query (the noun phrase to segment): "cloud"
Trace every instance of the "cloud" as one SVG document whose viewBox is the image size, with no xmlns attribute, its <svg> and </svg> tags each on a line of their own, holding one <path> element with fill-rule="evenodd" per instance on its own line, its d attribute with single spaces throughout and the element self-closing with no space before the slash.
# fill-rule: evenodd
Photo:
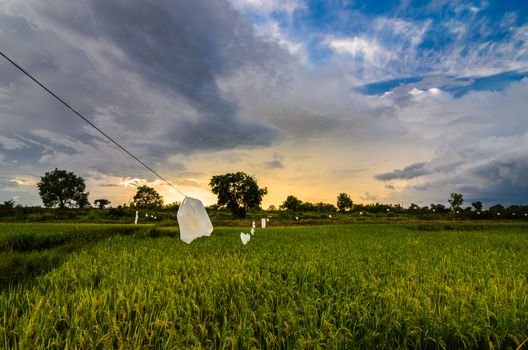
<svg viewBox="0 0 528 350">
<path fill-rule="evenodd" d="M 7 150 L 20 150 L 26 148 L 27 148 L 27 144 L 21 140 L 17 138 L 9 137 L 1 135 L 0 136 L 0 146 Z"/>
<path fill-rule="evenodd" d="M 525 79 L 512 83 L 502 91 L 474 91 L 457 98 L 445 94 L 441 96 L 431 96 L 400 108 L 397 114 L 397 120 L 408 128 L 408 136 L 416 145 L 415 150 L 432 145 L 434 152 L 427 162 L 412 163 L 404 168 L 385 173 L 377 174 L 375 178 L 382 181 L 395 180 L 403 181 L 405 185 L 390 197 L 398 200 L 420 198 L 429 201 L 446 200 L 449 193 L 455 191 L 463 193 L 468 201 L 480 200 L 486 203 L 501 202 L 505 205 L 525 202 L 528 185 L 525 175 L 528 163 L 528 130 L 524 116 L 521 112 L 526 104 L 525 93 L 528 89 L 528 81 Z"/>
<path fill-rule="evenodd" d="M 528 135 L 496 138 L 482 139 L 454 152 L 446 152 L 441 156 L 434 159 L 430 162 L 430 166 L 435 166 L 437 170 L 421 184 L 410 186 L 409 190 L 419 196 L 420 192 L 438 193 L 442 192 L 457 191 L 463 193 L 467 201 L 479 200 L 489 204 L 500 202 L 506 205 L 524 203 L 528 190 L 528 181 L 525 174 L 528 170 L 528 158 L 524 155 L 528 149 Z M 447 157 L 455 159 L 459 162 L 454 162 L 448 173 L 441 173 L 447 169 L 438 165 Z"/>
<path fill-rule="evenodd" d="M 349 1 L 345 12 L 339 1 L 313 12 L 309 2 L 244 0 L 222 1 L 114 1 L 91 0 L 83 2 L 56 0 L 45 2 L 8 0 L 0 8 L 0 36 L 6 51 L 122 144 L 178 185 L 206 196 L 209 174 L 252 168 L 278 198 L 292 187 L 318 190 L 306 195 L 317 201 L 335 200 L 323 196 L 345 190 L 357 198 L 399 202 L 440 201 L 455 189 L 469 198 L 517 198 L 524 193 L 524 154 L 528 153 L 525 118 L 528 62 L 528 25 L 520 14 L 492 16 L 484 5 L 477 11 L 460 4 L 437 2 L 424 7 L 382 5 L 383 11 Z M 11 194 L 25 189 L 8 180 L 23 176 L 37 176 L 56 167 L 67 168 L 88 179 L 102 193 L 123 181 L 156 183 L 151 175 L 140 167 L 6 64 L 0 70 L 1 158 L 4 154 L 0 173 Z M 133 192 L 134 187 L 120 185 L 119 190 Z M 273 157 L 273 151 L 285 156 Z"/>
<path fill-rule="evenodd" d="M 282 161 L 278 160 L 270 160 L 272 161 L 268 161 L 264 162 L 264 166 L 269 169 L 283 169 L 284 167 Z"/>
<path fill-rule="evenodd" d="M 390 172 L 378 174 L 374 176 L 377 180 L 386 181 L 398 179 L 404 179 L 406 180 L 411 179 L 425 175 L 430 174 L 430 170 L 426 170 L 427 162 L 422 162 L 420 163 L 415 163 L 408 166 L 402 169 L 397 169 Z"/>
<path fill-rule="evenodd" d="M 36 186 L 39 181 L 38 179 L 31 177 L 18 177 L 16 178 L 10 180 L 10 181 L 15 183 L 19 186 Z"/>
<path fill-rule="evenodd" d="M 25 68 L 126 148 L 166 177 L 184 169 L 184 163 L 171 161 L 174 157 L 185 160 L 193 155 L 241 148 L 256 149 L 273 145 L 282 139 L 282 131 L 258 115 L 245 115 L 240 111 L 238 97 L 227 93 L 221 83 L 235 76 L 247 81 L 254 75 L 267 77 L 266 88 L 271 91 L 282 85 L 291 56 L 286 48 L 257 32 L 251 22 L 223 0 L 213 2 L 202 0 L 188 2 L 152 1 L 109 1 L 92 0 L 76 4 L 68 1 L 54 0 L 43 6 L 40 2 L 31 0 L 26 2 L 8 1 L 0 8 L 0 41 L 7 43 L 3 50 Z M 1 156 L 10 168 L 2 167 L 2 174 L 10 176 L 19 172 L 37 175 L 57 167 L 72 170 L 89 180 L 101 176 L 153 178 L 147 171 L 12 67 L 2 60 L 0 72 L 0 106 L 2 115 L 0 149 L 8 151 Z"/>
<path fill-rule="evenodd" d="M 377 196 L 372 194 L 369 192 L 365 192 L 364 195 L 360 196 L 360 199 L 367 201 L 375 201 L 377 200 Z"/>
<path fill-rule="evenodd" d="M 123 141 L 128 144 L 127 134 L 149 130 L 150 140 L 164 140 L 155 144 L 158 155 L 174 149 L 178 152 L 230 148 L 238 146 L 268 146 L 278 139 L 280 131 L 266 122 L 239 115 L 236 101 L 226 99 L 218 84 L 219 79 L 244 71 L 257 71 L 280 70 L 281 62 L 288 59 L 288 53 L 277 44 L 257 36 L 251 24 L 225 2 L 194 1 L 187 3 L 140 1 L 134 2 L 93 0 L 78 4 L 60 0 L 55 0 L 43 6 L 38 2 L 30 2 L 21 6 L 14 2 L 5 7 L 10 15 L 11 26 L 23 27 L 28 43 L 36 42 L 44 35 L 46 42 L 52 42 L 56 49 L 39 52 L 48 74 L 54 74 L 50 85 L 59 86 L 56 90 L 89 116 L 104 125 L 106 121 L 125 126 Z M 12 46 L 9 50 L 32 72 L 43 78 L 42 70 L 33 58 L 37 56 L 28 45 L 29 53 Z M 62 111 L 57 115 L 70 120 L 75 118 Z M 89 90 L 79 89 L 81 84 L 89 85 Z M 81 16 L 83 21 L 71 20 Z M 85 63 L 87 68 L 82 69 L 80 63 Z M 84 72 L 74 78 L 74 73 Z M 22 110 L 13 108 L 15 113 Z M 200 24 L 207 23 L 207 28 Z"/>
<path fill-rule="evenodd" d="M 390 58 L 390 52 L 382 47 L 376 40 L 368 39 L 362 37 L 342 38 L 329 37 L 325 39 L 325 43 L 337 53 L 348 54 L 354 57 L 358 57 L 370 66 L 383 66 Z"/>
<path fill-rule="evenodd" d="M 229 0 L 237 8 L 242 10 L 251 11 L 256 11 L 264 15 L 268 15 L 279 12 L 286 13 L 290 18 L 294 12 L 305 8 L 304 0 Z"/>
</svg>

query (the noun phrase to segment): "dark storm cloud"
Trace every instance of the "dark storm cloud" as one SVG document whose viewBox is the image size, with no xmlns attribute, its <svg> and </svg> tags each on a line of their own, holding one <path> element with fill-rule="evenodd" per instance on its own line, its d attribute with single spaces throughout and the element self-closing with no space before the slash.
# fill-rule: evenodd
<svg viewBox="0 0 528 350">
<path fill-rule="evenodd" d="M 510 156 L 506 155 L 503 157 L 492 160 L 468 170 L 467 175 L 469 178 L 478 179 L 481 186 L 475 187 L 468 185 L 460 188 L 468 194 L 468 199 L 473 200 L 480 200 L 486 203 L 501 202 L 507 204 L 513 204 L 526 203 L 528 196 L 528 156 L 524 155 L 521 156 L 517 155 Z"/>
<path fill-rule="evenodd" d="M 406 179 L 406 180 L 414 178 L 425 175 L 430 174 L 430 171 L 426 167 L 427 163 L 422 162 L 420 163 L 415 163 L 408 166 L 403 169 L 397 169 L 390 172 L 378 174 L 374 176 L 377 180 L 386 181 L 397 179 Z"/>
<path fill-rule="evenodd" d="M 528 159 L 524 154 L 515 151 L 510 153 L 498 145 L 497 153 L 488 159 L 472 159 L 466 158 L 464 162 L 453 162 L 449 173 L 444 172 L 443 166 L 434 166 L 442 160 L 434 159 L 428 164 L 435 169 L 423 183 L 407 188 L 411 191 L 415 191 L 417 197 L 427 192 L 434 193 L 440 193 L 446 198 L 451 191 L 463 193 L 466 204 L 475 201 L 481 201 L 488 206 L 498 203 L 506 205 L 526 203 L 528 195 Z M 460 153 L 449 155 L 453 158 L 460 157 Z"/>
<path fill-rule="evenodd" d="M 244 69 L 258 69 L 265 70 L 286 60 L 287 54 L 275 44 L 261 39 L 255 35 L 252 25 L 224 1 L 125 1 L 112 1 L 92 0 L 80 5 L 68 2 L 54 1 L 55 6 L 43 5 L 39 9 L 55 28 L 88 40 L 110 43 L 121 55 L 108 55 L 108 63 L 139 76 L 147 82 L 147 86 L 159 90 L 170 98 L 182 98 L 198 113 L 192 121 L 178 116 L 178 110 L 171 110 L 174 114 L 167 124 L 167 132 L 162 134 L 173 147 L 178 146 L 182 150 L 230 148 L 239 145 L 268 145 L 277 138 L 279 130 L 257 120 L 249 120 L 237 115 L 237 103 L 223 97 L 217 83 L 218 79 Z"/>
<path fill-rule="evenodd" d="M 266 147 L 279 139 L 281 132 L 266 121 L 250 118 L 240 114 L 236 98 L 228 98 L 220 86 L 222 80 L 249 72 L 278 77 L 290 59 L 289 53 L 273 42 L 255 34 L 253 26 L 225 1 L 186 0 L 178 1 L 111 1 L 93 0 L 78 2 L 62 0 L 21 2 L 8 0 L 0 9 L 0 40 L 3 44 L 2 50 L 94 123 L 145 162 L 162 173 L 168 174 L 185 169 L 184 164 L 167 161 L 170 157 L 191 154 L 200 150 L 221 150 L 239 147 Z M 56 167 L 72 170 L 88 179 L 104 174 L 118 177 L 129 176 L 152 179 L 152 175 L 101 136 L 8 63 L 0 60 L 0 148 L 3 160 L 1 173 L 39 175 Z M 2 186 L 14 189 L 15 183 L 7 182 Z"/>
<path fill-rule="evenodd" d="M 276 44 L 255 35 L 252 25 L 225 1 L 107 1 L 95 0 L 79 3 L 57 0 L 45 3 L 30 2 L 23 7 L 17 7 L 17 3 L 7 6 L 9 14 L 3 14 L 0 34 L 11 43 L 10 52 L 75 106 L 91 118 L 102 110 L 99 123 L 118 124 L 124 129 L 121 140 L 141 154 L 162 157 L 178 152 L 187 152 L 202 149 L 224 149 L 239 146 L 259 146 L 272 144 L 280 134 L 279 130 L 264 122 L 239 116 L 237 103 L 224 97 L 217 80 L 243 70 L 280 70 L 280 66 L 289 58 L 288 53 Z M 61 122 L 70 133 L 88 143 L 93 139 L 84 135 L 77 121 L 61 106 L 23 79 L 13 69 L 2 69 L 3 81 L 16 83 L 12 94 L 19 97 L 10 107 L 10 115 L 35 116 L 36 128 L 45 128 L 38 123 L 55 126 L 55 131 L 62 132 Z M 23 129 L 23 123 L 14 121 L 2 126 Z M 140 139 L 134 132 L 142 134 Z"/>
</svg>

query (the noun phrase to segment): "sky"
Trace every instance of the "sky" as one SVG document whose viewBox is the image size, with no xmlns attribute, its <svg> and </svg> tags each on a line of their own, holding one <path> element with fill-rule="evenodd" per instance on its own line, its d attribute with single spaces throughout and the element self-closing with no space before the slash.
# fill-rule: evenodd
<svg viewBox="0 0 528 350">
<path fill-rule="evenodd" d="M 447 202 L 450 192 L 462 192 L 466 204 L 479 200 L 486 205 L 528 204 L 528 2 L 508 1 L 226 0 L 47 0 L 0 0 L 0 50 L 17 62 L 98 126 L 190 196 L 199 198 L 207 205 L 216 201 L 208 185 L 211 176 L 240 170 L 255 177 L 259 185 L 269 188 L 262 207 L 278 206 L 291 194 L 305 201 L 335 203 L 338 193 L 347 192 L 355 203 L 429 204 Z M 23 205 L 41 205 L 36 185 L 43 174 L 56 168 L 72 171 L 85 179 L 90 200 L 107 197 L 114 206 L 130 202 L 138 185 L 154 186 L 168 202 L 181 201 L 183 197 L 134 161 L 6 62 L 0 59 L 0 201 L 12 199 Z"/>
</svg>

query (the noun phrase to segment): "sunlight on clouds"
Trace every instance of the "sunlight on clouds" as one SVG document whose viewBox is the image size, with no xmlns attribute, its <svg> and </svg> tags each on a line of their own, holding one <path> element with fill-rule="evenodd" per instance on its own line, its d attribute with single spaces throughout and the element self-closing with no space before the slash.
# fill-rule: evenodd
<svg viewBox="0 0 528 350">
<path fill-rule="evenodd" d="M 10 180 L 10 181 L 15 183 L 20 186 L 36 186 L 39 181 L 38 179 L 27 177 L 18 177 L 16 178 Z"/>
<path fill-rule="evenodd" d="M 339 192 L 349 193 L 355 202 L 442 201 L 452 189 L 466 190 L 476 197 L 494 187 L 503 193 L 524 193 L 528 142 L 525 116 L 527 81 L 521 81 L 528 69 L 528 26 L 521 10 L 491 16 L 484 7 L 443 1 L 420 7 L 409 2 L 396 8 L 372 12 L 355 1 L 310 2 L 301 0 L 248 0 L 168 2 L 109 2 L 88 0 L 77 6 L 65 0 L 51 0 L 44 5 L 37 0 L 11 1 L 8 11 L 0 5 L 0 32 L 14 37 L 5 44 L 32 72 L 42 77 L 98 125 L 183 192 L 210 205 L 216 201 L 208 186 L 211 176 L 240 170 L 256 177 L 260 186 L 269 187 L 262 206 L 279 205 L 290 193 L 308 202 L 334 202 Z M 0 90 L 2 119 L 0 141 L 1 185 L 38 203 L 38 192 L 29 175 L 37 177 L 58 166 L 85 178 L 91 199 L 108 198 L 114 206 L 130 201 L 139 185 L 153 186 L 167 202 L 181 201 L 182 196 L 149 173 L 114 146 L 52 102 L 36 87 L 4 70 Z M 506 82 L 505 77 L 485 79 L 482 75 L 513 71 L 519 76 Z M 358 87 L 375 84 L 371 94 Z M 139 27 L 133 18 L 141 18 L 146 25 Z M 130 28 L 125 35 L 119 28 Z M 10 16 L 17 21 L 1 20 Z"/>
</svg>

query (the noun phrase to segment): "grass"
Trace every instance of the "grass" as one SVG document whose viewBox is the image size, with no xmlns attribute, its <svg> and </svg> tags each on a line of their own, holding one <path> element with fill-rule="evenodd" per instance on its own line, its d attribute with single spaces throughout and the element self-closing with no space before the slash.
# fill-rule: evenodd
<svg viewBox="0 0 528 350">
<path fill-rule="evenodd" d="M 0 344 L 7 348 L 116 348 L 456 348 L 514 348 L 528 337 L 528 252 L 527 225 L 375 225 L 283 227 L 259 229 L 246 247 L 241 244 L 237 228 L 217 228 L 210 238 L 202 238 L 188 246 L 175 237 L 176 229 L 159 227 L 150 234 L 125 236 L 115 235 L 72 252 L 62 264 L 28 285 L 14 285 L 0 292 Z"/>
<path fill-rule="evenodd" d="M 79 250 L 100 240 L 116 235 L 136 235 L 143 236 L 152 234 L 159 235 L 156 230 L 147 225 L 136 226 L 132 225 L 123 225 L 57 224 L 10 224 L 0 223 L 0 290 L 7 288 L 12 285 L 29 282 L 39 275 L 47 272 L 61 264 L 72 252 Z"/>
</svg>

